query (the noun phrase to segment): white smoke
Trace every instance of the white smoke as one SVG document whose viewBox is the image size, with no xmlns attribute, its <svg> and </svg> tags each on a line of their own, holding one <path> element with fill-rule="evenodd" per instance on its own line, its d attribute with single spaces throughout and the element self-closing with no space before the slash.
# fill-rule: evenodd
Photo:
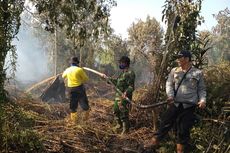
<svg viewBox="0 0 230 153">
<path fill-rule="evenodd" d="M 17 36 L 18 39 L 15 39 L 13 43 L 16 46 L 18 58 L 17 61 L 17 70 L 15 74 L 15 77 L 16 81 L 22 84 L 26 85 L 26 84 L 30 85 L 34 83 L 38 82 L 50 76 L 50 72 L 48 69 L 48 58 L 46 54 L 45 53 L 45 48 L 39 42 L 38 38 L 36 38 L 33 34 L 33 28 L 37 28 L 29 25 L 22 24 L 22 25 Z"/>
</svg>

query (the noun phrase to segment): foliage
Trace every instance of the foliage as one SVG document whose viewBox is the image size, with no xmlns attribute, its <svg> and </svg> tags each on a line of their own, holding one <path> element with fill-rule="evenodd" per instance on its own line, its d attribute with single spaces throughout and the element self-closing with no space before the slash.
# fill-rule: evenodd
<svg viewBox="0 0 230 153">
<path fill-rule="evenodd" d="M 230 61 L 230 27 L 228 26 L 230 23 L 230 11 L 227 7 L 226 9 L 221 11 L 216 15 L 214 15 L 218 23 L 214 28 L 213 31 L 213 47 L 210 53 L 211 59 L 212 59 L 212 63 L 210 64 L 213 64 L 221 62 L 222 60 L 226 60 Z"/>
<path fill-rule="evenodd" d="M 37 140 L 37 138 L 33 131 L 29 130 L 25 130 L 31 123 L 30 119 L 25 116 L 19 109 L 9 103 L 7 104 L 3 104 L 6 100 L 6 95 L 4 91 L 4 83 L 6 79 L 6 69 L 9 65 L 4 69 L 7 53 L 10 59 L 9 61 L 13 68 L 12 70 L 15 71 L 17 53 L 16 55 L 15 48 L 11 43 L 16 36 L 18 32 L 20 24 L 20 15 L 23 9 L 24 1 L 20 0 L 5 0 L 0 2 L 0 62 L 0 120 L 0 148 L 1 152 L 10 152 L 10 150 L 15 152 L 23 152 L 21 151 L 33 152 L 33 150 L 37 150 L 40 146 Z"/>
<path fill-rule="evenodd" d="M 162 54 L 162 49 L 163 31 L 162 27 L 161 27 L 159 22 L 154 18 L 150 18 L 150 16 L 147 16 L 146 21 L 139 20 L 137 23 L 133 23 L 131 27 L 128 30 L 129 34 L 128 43 L 130 51 L 131 56 L 142 62 L 138 63 L 138 64 L 142 63 L 147 60 L 149 66 L 152 72 L 156 73 L 156 69 L 159 65 L 159 60 Z"/>
<path fill-rule="evenodd" d="M 202 68 L 207 66 L 208 64 L 208 51 L 210 51 L 213 46 L 212 42 L 211 33 L 207 31 L 202 31 L 197 34 L 197 36 L 196 41 L 192 44 L 193 60 L 193 66 L 198 68 Z"/>
<path fill-rule="evenodd" d="M 7 54 L 9 54 L 10 62 L 11 66 L 12 64 L 13 72 L 16 68 L 16 60 L 17 56 L 15 51 L 15 47 L 11 44 L 12 41 L 15 37 L 18 32 L 18 31 L 20 24 L 20 15 L 22 11 L 24 2 L 24 0 L 8 0 L 4 1 L 0 1 L 0 62 L 0 103 L 4 101 L 6 97 L 5 98 L 4 84 L 6 77 L 6 68 L 4 67 L 6 63 L 5 62 Z"/>
<path fill-rule="evenodd" d="M 193 151 L 194 153 L 207 152 L 224 153 L 229 151 L 229 141 L 228 139 L 230 135 L 228 134 L 230 134 L 226 125 L 221 123 L 209 121 L 202 121 L 200 124 L 193 128 L 191 132 L 191 136 L 193 141 L 194 146 Z"/>
<path fill-rule="evenodd" d="M 164 83 L 167 75 L 172 68 L 176 66 L 175 60 L 175 56 L 179 51 L 184 50 L 190 50 L 194 55 L 195 67 L 199 67 L 203 66 L 205 60 L 203 59 L 206 51 L 208 50 L 205 45 L 207 40 L 203 40 L 198 38 L 196 29 L 198 25 L 200 25 L 202 21 L 202 17 L 200 17 L 201 6 L 202 0 L 191 1 L 187 0 L 180 0 L 182 1 L 173 0 L 169 1 L 167 0 L 165 2 L 162 19 L 167 24 L 167 28 L 165 36 L 165 51 L 162 58 L 160 66 L 161 67 L 160 71 L 156 74 L 156 80 L 153 86 L 154 86 L 153 91 L 155 91 L 154 97 L 154 101 L 158 101 L 159 95 L 162 89 L 164 92 L 165 87 Z"/>
<path fill-rule="evenodd" d="M 230 135 L 228 119 L 229 115 L 225 114 L 222 110 L 224 103 L 230 101 L 229 91 L 230 91 L 230 62 L 224 62 L 222 63 L 205 68 L 204 71 L 207 89 L 207 108 L 204 110 L 197 109 L 196 112 L 199 121 L 191 131 L 192 149 L 192 153 L 208 152 L 212 152 L 221 153 L 228 152 L 229 146 L 229 137 Z M 166 141 L 163 147 L 168 148 L 174 144 L 168 145 Z M 170 135 L 171 139 L 175 137 Z M 165 140 L 170 141 L 171 140 Z"/>
<path fill-rule="evenodd" d="M 16 106 L 13 106 L 16 104 L 10 104 L 6 105 L 1 105 L 0 116 L 1 129 L 0 134 L 1 135 L 0 140 L 0 151 L 3 152 L 33 152 L 42 152 L 43 149 L 42 142 L 41 138 L 32 130 L 32 128 L 35 122 L 34 123 L 34 118 L 35 116 L 29 112 L 27 112 L 20 108 Z"/>
<path fill-rule="evenodd" d="M 121 37 L 114 34 L 111 34 L 110 36 L 105 39 L 101 40 L 103 41 L 98 41 L 98 42 L 95 48 L 95 59 L 96 67 L 102 71 L 103 71 L 108 75 L 113 75 L 118 68 L 117 65 L 118 65 L 118 61 L 122 55 L 128 55 L 127 41 L 123 40 L 122 39 Z"/>
<path fill-rule="evenodd" d="M 31 13 L 38 18 L 40 23 L 44 29 L 52 33 L 53 33 L 47 42 L 51 42 L 52 46 L 52 49 L 48 49 L 50 56 L 51 65 L 55 67 L 55 72 L 59 73 L 63 71 L 63 68 L 67 66 L 70 57 L 75 55 L 79 57 L 80 65 L 84 64 L 85 65 L 94 66 L 94 57 L 96 50 L 97 41 L 105 38 L 111 31 L 110 27 L 108 24 L 108 18 L 110 15 L 110 8 L 117 4 L 112 0 L 101 0 L 97 1 L 91 0 L 82 1 L 70 0 L 64 0 L 60 1 L 52 0 L 31 0 L 36 8 L 37 8 L 37 12 Z M 44 39 L 47 40 L 47 38 Z"/>
<path fill-rule="evenodd" d="M 175 49 L 174 51 L 187 50 L 191 50 L 191 44 L 196 38 L 196 31 L 197 25 L 201 24 L 201 18 L 199 15 L 201 8 L 201 4 L 202 0 L 198 0 L 191 2 L 187 0 L 175 1 L 177 0 L 172 0 L 170 1 L 166 1 L 164 6 L 165 8 L 163 11 L 163 18 L 162 18 L 168 26 L 168 28 L 166 36 L 166 40 L 168 40 L 169 34 L 173 31 L 174 44 L 173 45 Z M 168 29 L 172 27 L 174 29 Z"/>
<path fill-rule="evenodd" d="M 207 109 L 209 114 L 207 114 L 207 111 L 196 111 L 201 116 L 206 116 L 207 118 L 202 121 L 192 129 L 191 133 L 193 142 L 196 146 L 197 152 L 215 152 L 219 153 L 226 152 L 229 144 L 228 138 L 230 133 L 229 132 L 227 120 L 227 116 L 223 113 L 222 108 L 225 102 L 229 102 L 230 100 L 229 94 L 230 88 L 230 62 L 222 62 L 222 63 L 215 65 L 210 66 L 204 69 L 204 71 L 207 89 Z"/>
<path fill-rule="evenodd" d="M 175 59 L 174 55 L 178 53 L 179 51 L 184 50 L 189 50 L 195 55 L 194 60 L 196 61 L 203 61 L 204 55 L 208 49 L 207 48 L 203 48 L 201 44 L 205 44 L 206 42 L 204 41 L 208 41 L 210 40 L 201 41 L 197 35 L 197 29 L 196 31 L 197 26 L 202 24 L 203 20 L 203 19 L 200 15 L 202 0 L 191 1 L 187 0 L 183 0 L 179 1 L 175 0 L 170 0 L 172 1 L 166 1 L 164 7 L 162 19 L 164 20 L 168 27 L 165 37 L 166 39 L 166 44 L 170 43 L 168 47 L 169 57 L 170 64 L 167 66 L 171 67 L 175 66 L 175 63 L 173 62 Z M 203 65 L 203 63 L 198 63 L 197 62 L 194 66 L 199 67 Z"/>
<path fill-rule="evenodd" d="M 75 40 L 76 44 L 75 46 L 79 45 L 82 46 L 86 40 L 92 37 L 97 38 L 101 34 L 108 32 L 108 20 L 110 9 L 113 6 L 117 4 L 112 0 L 105 1 L 105 0 L 96 1 L 92 0 L 83 0 L 79 1 L 73 0 L 64 0 L 60 1 L 54 0 L 31 0 L 36 7 L 39 14 L 44 17 L 45 20 L 44 23 L 47 24 L 46 30 L 54 32 L 57 27 L 65 30 L 67 35 L 71 38 Z"/>
<path fill-rule="evenodd" d="M 207 102 L 210 109 L 211 111 L 212 109 L 212 114 L 216 117 L 218 117 L 219 114 L 221 114 L 221 107 L 223 107 L 224 103 L 230 101 L 229 93 L 230 89 L 230 62 L 226 61 L 226 62 L 219 63 L 221 64 L 211 66 L 206 69 L 205 70 L 205 78 L 206 80 L 208 97 Z"/>
</svg>

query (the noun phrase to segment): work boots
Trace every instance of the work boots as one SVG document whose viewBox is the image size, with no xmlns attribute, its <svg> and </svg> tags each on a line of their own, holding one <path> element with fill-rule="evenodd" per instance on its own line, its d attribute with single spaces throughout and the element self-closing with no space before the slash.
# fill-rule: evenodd
<svg viewBox="0 0 230 153">
<path fill-rule="evenodd" d="M 121 135 L 125 134 L 129 132 L 129 128 L 130 124 L 129 126 L 129 121 L 124 121 L 126 122 L 122 122 L 122 130 Z"/>
<path fill-rule="evenodd" d="M 122 126 L 122 124 L 120 120 L 118 119 L 115 120 L 116 124 L 113 128 L 115 130 L 117 130 L 121 128 Z"/>
<path fill-rule="evenodd" d="M 78 119 L 78 117 L 77 112 L 73 112 L 75 113 L 71 113 L 70 116 L 70 121 L 72 124 L 76 124 Z"/>
</svg>

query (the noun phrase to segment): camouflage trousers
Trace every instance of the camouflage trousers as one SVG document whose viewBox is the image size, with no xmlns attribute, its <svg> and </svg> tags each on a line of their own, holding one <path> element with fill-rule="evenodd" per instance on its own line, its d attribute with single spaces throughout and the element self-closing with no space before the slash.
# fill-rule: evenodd
<svg viewBox="0 0 230 153">
<path fill-rule="evenodd" d="M 127 106 L 129 102 L 125 100 L 119 100 L 115 99 L 113 109 L 115 115 L 115 119 L 118 120 L 120 120 L 122 122 L 129 122 L 129 111 L 128 106 Z M 122 104 L 119 104 L 120 103 Z"/>
</svg>

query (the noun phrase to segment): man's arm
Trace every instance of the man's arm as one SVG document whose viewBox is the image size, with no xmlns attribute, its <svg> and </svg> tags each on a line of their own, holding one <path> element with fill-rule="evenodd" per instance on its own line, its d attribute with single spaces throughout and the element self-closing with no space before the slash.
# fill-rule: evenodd
<svg viewBox="0 0 230 153">
<path fill-rule="evenodd" d="M 174 91 L 175 93 L 174 88 L 174 75 L 175 69 L 176 68 L 172 69 L 168 76 L 168 78 L 166 82 L 166 93 L 169 101 L 173 101 L 174 97 Z"/>
<path fill-rule="evenodd" d="M 131 95 L 135 88 L 135 73 L 134 72 L 130 72 L 128 76 L 127 77 L 128 87 L 125 92 L 127 96 L 128 95 Z"/>
<path fill-rule="evenodd" d="M 67 75 L 67 74 L 66 70 L 65 70 L 62 75 L 62 78 L 66 79 Z"/>
<path fill-rule="evenodd" d="M 198 89 L 197 87 L 199 100 L 198 104 L 200 108 L 204 108 L 206 105 L 206 88 L 204 80 L 203 74 L 201 71 L 200 79 L 198 83 Z"/>
</svg>

